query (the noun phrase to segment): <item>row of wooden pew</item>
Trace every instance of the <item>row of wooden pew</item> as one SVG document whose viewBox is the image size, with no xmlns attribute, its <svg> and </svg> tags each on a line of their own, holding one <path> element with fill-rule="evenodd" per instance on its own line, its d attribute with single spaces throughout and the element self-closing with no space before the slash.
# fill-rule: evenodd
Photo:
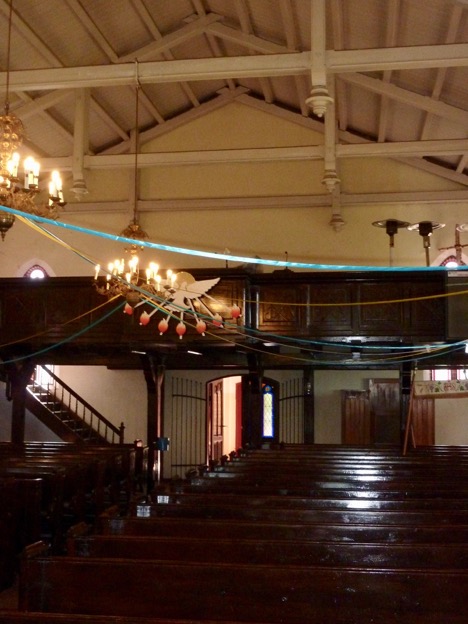
<svg viewBox="0 0 468 624">
<path fill-rule="evenodd" d="M 68 532 L 67 555 L 55 556 L 40 542 L 26 549 L 21 563 L 19 613 L 3 613 L 3 623 L 136 624 L 242 622 L 267 624 L 346 623 L 460 624 L 467 621 L 464 598 L 468 589 L 468 448 L 417 448 L 404 458 L 397 448 L 285 445 L 278 449 L 241 450 L 182 482 L 163 484 L 148 496 L 135 495 L 124 515 L 115 505 L 101 514 L 93 528 L 81 521 Z"/>
<path fill-rule="evenodd" d="M 89 446 L 64 443 L 40 443 L 30 442 L 23 445 L 14 445 L 10 443 L 0 443 L 0 590 L 10 586 L 14 580 L 19 553 L 28 545 L 41 539 L 47 542 L 56 553 L 63 549 L 66 530 L 78 521 L 89 521 L 94 516 L 98 516 L 110 503 L 118 504 L 123 488 L 127 490 L 127 499 L 130 500 L 133 448 L 128 446 Z"/>
</svg>

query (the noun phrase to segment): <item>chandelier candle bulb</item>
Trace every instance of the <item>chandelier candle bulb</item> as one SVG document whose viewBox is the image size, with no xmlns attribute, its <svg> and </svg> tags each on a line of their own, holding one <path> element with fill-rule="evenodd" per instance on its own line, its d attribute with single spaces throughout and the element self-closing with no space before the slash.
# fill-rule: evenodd
<svg viewBox="0 0 468 624">
<path fill-rule="evenodd" d="M 10 179 L 8 181 L 8 188 L 10 185 L 10 180 L 18 181 L 18 172 L 20 156 L 17 152 L 13 153 L 11 158 L 8 162 L 7 168 L 10 175 Z"/>
<path fill-rule="evenodd" d="M 24 166 L 25 180 L 24 185 L 26 189 L 36 189 L 38 186 L 38 182 L 40 166 L 38 162 L 36 161 L 31 157 L 26 158 L 24 162 Z"/>
<path fill-rule="evenodd" d="M 100 269 L 101 268 L 99 264 L 98 263 L 95 267 L 95 274 L 94 279 L 97 280 L 99 275 Z"/>
<path fill-rule="evenodd" d="M 60 175 L 58 171 L 54 170 L 53 172 L 52 170 L 51 178 L 55 185 L 56 191 L 57 193 L 62 190 L 62 181 Z"/>
</svg>

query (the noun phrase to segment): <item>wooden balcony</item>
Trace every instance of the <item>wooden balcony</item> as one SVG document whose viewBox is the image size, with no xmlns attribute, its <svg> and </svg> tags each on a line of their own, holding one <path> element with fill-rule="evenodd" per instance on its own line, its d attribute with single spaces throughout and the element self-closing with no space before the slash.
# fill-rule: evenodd
<svg viewBox="0 0 468 624">
<path fill-rule="evenodd" d="M 68 278 L 49 278 L 38 281 L 22 278 L 0 279 L 0 302 L 1 356 L 4 361 L 31 354 L 38 363 L 101 364 L 118 367 L 138 367 L 142 351 L 170 359 L 174 367 L 188 366 L 186 354 L 188 348 L 202 351 L 207 356 L 201 365 L 210 368 L 226 364 L 246 366 L 245 347 L 259 340 L 273 342 L 275 335 L 350 344 L 364 342 L 410 344 L 445 341 L 447 337 L 447 274 L 441 271 L 415 272 L 296 272 L 281 270 L 268 273 L 253 273 L 238 269 L 187 270 L 196 280 L 220 277 L 220 281 L 209 293 L 206 303 L 221 313 L 226 321 L 222 328 L 209 324 L 205 336 L 198 334 L 190 314 L 183 315 L 188 329 L 182 340 L 176 333 L 177 318 L 170 320 L 168 330 L 161 336 L 157 325 L 163 314 L 158 311 L 146 327 L 139 324 L 142 309 L 153 310 L 146 304 L 138 308 L 133 316 L 122 314 L 124 299 L 109 301 L 95 290 L 92 277 Z M 234 303 L 243 310 L 240 320 L 229 316 Z"/>
</svg>

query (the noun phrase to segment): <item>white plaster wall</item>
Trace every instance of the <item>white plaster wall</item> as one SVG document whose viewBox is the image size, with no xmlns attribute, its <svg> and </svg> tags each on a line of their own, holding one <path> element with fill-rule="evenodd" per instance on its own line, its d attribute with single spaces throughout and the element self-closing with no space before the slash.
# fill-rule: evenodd
<svg viewBox="0 0 468 624">
<path fill-rule="evenodd" d="M 125 425 L 124 440 L 130 443 L 137 439 L 147 440 L 147 390 L 143 372 L 136 371 L 111 370 L 101 366 L 56 366 L 55 371 L 57 376 L 74 390 L 117 427 L 122 421 Z"/>
</svg>

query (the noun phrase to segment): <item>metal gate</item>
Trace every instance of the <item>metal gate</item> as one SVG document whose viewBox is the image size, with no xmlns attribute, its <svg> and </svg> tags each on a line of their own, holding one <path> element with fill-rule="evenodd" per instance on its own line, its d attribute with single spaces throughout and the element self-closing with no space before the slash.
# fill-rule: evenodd
<svg viewBox="0 0 468 624">
<path fill-rule="evenodd" d="M 303 378 L 299 377 L 281 383 L 280 402 L 279 435 L 279 441 L 287 443 L 304 443 L 304 385 Z"/>
<path fill-rule="evenodd" d="M 164 479 L 180 477 L 184 479 L 186 472 L 206 463 L 206 383 L 184 378 L 173 377 L 171 381 L 171 411 L 165 419 L 164 435 L 170 438 L 170 446 L 164 462 Z"/>
</svg>

